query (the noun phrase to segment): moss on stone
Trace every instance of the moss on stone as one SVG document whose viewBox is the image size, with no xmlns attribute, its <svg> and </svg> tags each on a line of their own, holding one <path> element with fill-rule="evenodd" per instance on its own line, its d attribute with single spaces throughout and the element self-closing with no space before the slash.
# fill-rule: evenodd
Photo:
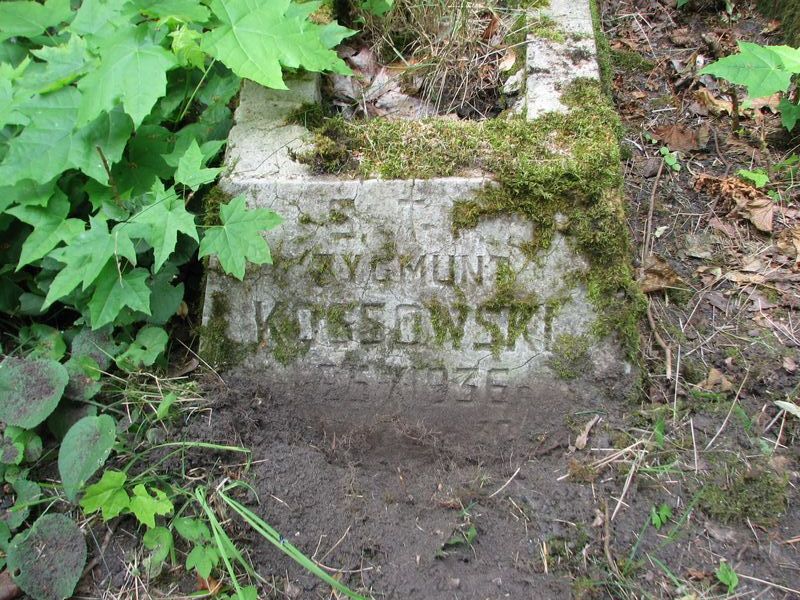
<svg viewBox="0 0 800 600">
<path fill-rule="evenodd" d="M 551 350 L 552 355 L 548 362 L 549 366 L 559 378 L 567 380 L 576 378 L 591 368 L 591 363 L 589 355 L 589 349 L 592 344 L 590 336 L 581 335 L 563 334 L 556 337 Z"/>
<path fill-rule="evenodd" d="M 764 526 L 771 526 L 775 524 L 786 509 L 788 485 L 786 478 L 778 475 L 765 466 L 747 467 L 736 459 L 728 455 L 716 467 L 710 477 L 710 481 L 701 487 L 699 506 L 709 517 L 724 523 L 751 523 Z"/>
<path fill-rule="evenodd" d="M 540 16 L 530 20 L 527 25 L 530 34 L 534 37 L 540 39 L 548 40 L 559 43 L 564 43 L 566 39 L 565 33 L 559 28 L 557 22 L 551 18 L 546 16 Z"/>
<path fill-rule="evenodd" d="M 465 332 L 465 324 L 470 312 L 469 306 L 465 303 L 458 301 L 453 305 L 457 316 L 454 319 L 449 306 L 437 301 L 429 301 L 424 304 L 429 313 L 431 324 L 433 329 L 434 341 L 438 346 L 443 347 L 449 338 L 452 342 L 452 349 L 460 349 Z M 418 327 L 422 327 L 420 322 Z M 415 329 L 417 324 L 415 321 Z"/>
<path fill-rule="evenodd" d="M 280 364 L 287 365 L 306 355 L 310 347 L 308 342 L 300 339 L 301 331 L 301 326 L 297 316 L 288 306 L 277 304 L 271 314 L 267 322 L 271 345 L 268 349 Z"/>
<path fill-rule="evenodd" d="M 211 304 L 210 317 L 205 325 L 200 327 L 201 342 L 201 355 L 204 361 L 215 368 L 224 369 L 238 365 L 249 355 L 255 351 L 256 344 L 243 343 L 232 340 L 228 337 L 230 306 L 226 295 L 221 292 L 212 292 L 211 297 Z"/>
</svg>

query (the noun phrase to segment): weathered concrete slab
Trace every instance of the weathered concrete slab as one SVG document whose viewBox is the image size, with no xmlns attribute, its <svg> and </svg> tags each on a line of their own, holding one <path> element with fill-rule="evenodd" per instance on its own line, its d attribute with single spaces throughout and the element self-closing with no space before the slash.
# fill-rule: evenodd
<svg viewBox="0 0 800 600">
<path fill-rule="evenodd" d="M 334 427 L 397 417 L 427 429 L 462 435 L 466 426 L 470 433 L 498 440 L 561 421 L 565 411 L 595 408 L 607 399 L 625 397 L 634 381 L 634 372 L 614 336 L 596 336 L 597 311 L 584 284 L 589 263 L 576 252 L 565 229 L 558 227 L 549 246 L 533 258 L 528 250 L 542 231 L 515 213 L 480 219 L 476 227 L 453 230 L 453 207 L 472 199 L 494 184 L 490 174 L 414 180 L 346 179 L 315 175 L 293 157 L 310 146 L 305 128 L 286 124 L 286 116 L 302 104 L 318 97 L 313 78 L 294 85 L 291 92 L 274 92 L 248 84 L 243 89 L 225 160 L 230 170 L 220 185 L 229 194 L 245 194 L 250 205 L 270 208 L 285 217 L 284 225 L 268 235 L 276 264 L 249 270 L 244 283 L 236 282 L 209 265 L 204 316 L 207 331 L 222 332 L 228 352 L 242 352 L 243 364 L 275 391 L 297 401 L 298 411 L 312 412 Z M 529 115 L 543 106 L 564 108 L 551 97 L 546 104 L 528 94 Z M 543 57 L 529 57 L 533 78 L 541 73 Z M 219 342 L 207 336 L 204 347 Z M 560 98 L 554 83 L 549 95 Z M 553 2 L 553 12 L 563 3 Z"/>
</svg>

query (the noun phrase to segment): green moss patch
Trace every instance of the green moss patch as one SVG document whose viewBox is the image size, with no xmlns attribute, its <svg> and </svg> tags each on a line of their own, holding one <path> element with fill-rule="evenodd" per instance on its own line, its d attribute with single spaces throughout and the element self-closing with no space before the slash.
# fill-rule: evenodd
<svg viewBox="0 0 800 600">
<path fill-rule="evenodd" d="M 739 462 L 727 461 L 718 465 L 700 492 L 700 508 L 711 518 L 724 523 L 745 523 L 749 521 L 756 525 L 770 526 L 774 525 L 786 509 L 788 484 L 786 478 L 778 475 L 766 467 L 758 467 L 748 468 Z"/>
<path fill-rule="evenodd" d="M 222 369 L 232 367 L 241 363 L 246 357 L 254 352 L 256 344 L 247 344 L 234 341 L 228 337 L 228 330 L 230 307 L 227 297 L 223 292 L 214 292 L 211 296 L 211 304 L 210 317 L 205 325 L 200 328 L 200 332 L 202 340 L 201 351 L 203 360 L 213 367 Z"/>
</svg>

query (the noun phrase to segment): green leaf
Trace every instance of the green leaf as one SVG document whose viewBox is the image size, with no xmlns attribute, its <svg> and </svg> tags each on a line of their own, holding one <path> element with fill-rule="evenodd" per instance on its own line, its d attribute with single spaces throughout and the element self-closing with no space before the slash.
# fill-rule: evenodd
<svg viewBox="0 0 800 600">
<path fill-rule="evenodd" d="M 113 327 L 109 327 L 99 330 L 93 331 L 87 327 L 83 327 L 74 337 L 71 344 L 71 352 L 73 357 L 89 357 L 97 364 L 100 369 L 107 369 L 111 362 L 118 352 L 119 348 L 112 338 Z"/>
<path fill-rule="evenodd" d="M 23 450 L 21 458 L 30 463 L 34 462 L 40 458 L 43 448 L 41 438 L 34 431 L 13 426 L 7 426 L 3 437 L 10 440 Z"/>
<path fill-rule="evenodd" d="M 290 0 L 272 0 L 267 3 L 256 0 L 213 0 L 208 4 L 222 24 L 204 35 L 202 48 L 235 72 L 238 76 L 251 79 L 265 86 L 280 89 L 286 89 L 282 76 L 282 66 L 295 69 L 302 67 L 309 71 L 332 71 L 343 74 L 351 73 L 346 64 L 322 42 L 321 32 L 324 28 L 307 20 L 303 14 L 288 14 L 291 4 Z"/>
<path fill-rule="evenodd" d="M 170 514 L 173 510 L 173 505 L 164 492 L 154 488 L 155 498 L 150 494 L 143 484 L 139 484 L 133 490 L 133 496 L 131 500 L 130 508 L 138 520 L 143 524 L 150 528 L 155 527 L 155 515 L 159 515 L 164 516 Z"/>
<path fill-rule="evenodd" d="M 122 15 L 122 10 L 124 3 L 117 0 L 82 0 L 80 7 L 70 26 L 71 31 L 91 40 L 95 44 L 105 39 L 113 38 L 119 29 L 129 26 L 129 18 Z"/>
<path fill-rule="evenodd" d="M 0 519 L 12 530 L 19 528 L 23 524 L 30 514 L 30 506 L 38 501 L 41 495 L 41 487 L 36 483 L 20 477 L 11 484 L 16 499 L 13 505 L 0 511 Z"/>
<path fill-rule="evenodd" d="M 194 216 L 186 211 L 183 199 L 177 195 L 172 188 L 166 192 L 162 189 L 156 191 L 154 201 L 144 207 L 130 219 L 137 237 L 143 237 L 154 250 L 154 272 L 159 271 L 176 247 L 178 231 L 197 241 L 199 240 Z"/>
<path fill-rule="evenodd" d="M 174 520 L 173 525 L 176 531 L 185 539 L 190 542 L 196 543 L 201 542 L 210 542 L 212 539 L 211 533 L 205 522 L 200 519 L 188 517 L 181 517 Z"/>
<path fill-rule="evenodd" d="M 244 196 L 237 196 L 228 203 L 220 205 L 220 218 L 223 225 L 209 228 L 201 241 L 199 253 L 200 258 L 213 254 L 217 255 L 224 271 L 242 281 L 247 260 L 255 264 L 271 263 L 271 256 L 268 245 L 261 235 L 262 231 L 273 229 L 282 222 L 282 218 L 271 210 L 261 208 L 250 210 L 246 209 Z"/>
<path fill-rule="evenodd" d="M 90 356 L 82 355 L 84 356 L 72 356 L 64 365 L 67 370 L 69 377 L 69 382 L 65 391 L 65 397 L 71 400 L 87 402 L 96 396 L 102 388 L 103 384 L 101 380 L 102 372 L 97 362 Z"/>
<path fill-rule="evenodd" d="M 215 548 L 211 546 L 196 545 L 187 556 L 186 565 L 187 570 L 195 569 L 198 575 L 204 579 L 208 579 L 213 569 L 219 563 L 219 556 Z"/>
<path fill-rule="evenodd" d="M 90 218 L 90 229 L 74 238 L 66 248 L 55 250 L 50 256 L 65 264 L 65 268 L 60 270 L 50 285 L 43 307 L 45 309 L 55 301 L 67 295 L 82 283 L 84 291 L 98 278 L 114 257 L 119 256 L 126 258 L 135 265 L 136 252 L 124 226 L 118 225 L 109 234 L 107 222 L 99 218 Z M 116 276 L 116 264 L 112 263 L 114 270 Z"/>
<path fill-rule="evenodd" d="M 61 360 L 66 352 L 66 344 L 60 331 L 52 327 L 38 323 L 34 323 L 25 332 L 27 339 L 25 339 L 24 344 L 33 346 L 31 353 L 27 356 L 30 358 L 46 358 L 54 360 Z M 23 337 L 22 331 L 20 336 Z"/>
<path fill-rule="evenodd" d="M 113 446 L 116 438 L 116 425 L 114 419 L 107 415 L 84 417 L 72 426 L 62 441 L 58 457 L 58 466 L 65 494 L 68 500 L 74 502 L 78 493 L 83 487 L 88 479 L 103 465 Z"/>
<path fill-rule="evenodd" d="M 179 161 L 175 176 L 175 182 L 183 184 L 193 190 L 197 190 L 200 186 L 214 181 L 224 168 L 203 168 L 204 156 L 196 140 L 194 138 L 186 151 Z"/>
<path fill-rule="evenodd" d="M 738 176 L 754 184 L 756 188 L 762 188 L 768 183 L 770 179 L 768 174 L 762 170 L 756 170 L 754 171 L 742 169 L 736 172 Z"/>
<path fill-rule="evenodd" d="M 381 17 L 388 13 L 393 8 L 394 0 L 364 0 L 361 5 L 361 9 L 370 13 L 377 17 Z M 679 0 L 678 8 L 680 8 L 680 4 L 681 0 Z M 684 4 L 689 0 L 682 0 Z"/>
<path fill-rule="evenodd" d="M 55 91 L 69 84 L 87 71 L 89 67 L 89 57 L 87 52 L 86 43 L 80 36 L 72 35 L 65 45 L 49 46 L 31 50 L 32 54 L 44 62 L 34 63 L 26 70 L 25 77 L 21 85 L 36 93 L 46 93 Z"/>
<path fill-rule="evenodd" d="M 91 321 L 93 329 L 97 329 L 113 322 L 124 307 L 150 315 L 150 296 L 151 292 L 147 285 L 148 271 L 144 269 L 138 268 L 120 275 L 116 265 L 110 261 L 98 277 L 94 293 L 88 304 Z"/>
<path fill-rule="evenodd" d="M 71 597 L 83 571 L 87 556 L 87 550 L 83 534 L 78 526 L 70 518 L 63 514 L 56 513 L 41 516 L 30 529 L 14 537 L 9 546 L 7 560 L 9 573 L 14 573 L 14 582 L 29 596 L 38 600 L 60 600 Z"/>
<path fill-rule="evenodd" d="M 800 117 L 800 105 L 792 103 L 788 98 L 782 98 L 778 108 L 781 113 L 782 124 L 788 131 L 792 132 Z"/>
<path fill-rule="evenodd" d="M 124 353 L 117 358 L 117 364 L 120 368 L 131 372 L 143 366 L 152 366 L 165 349 L 168 341 L 168 335 L 165 330 L 159 327 L 148 326 L 142 328 L 138 333 L 136 338 Z"/>
<path fill-rule="evenodd" d="M 77 168 L 100 183 L 107 184 L 108 177 L 97 149 L 99 147 L 110 164 L 120 159 L 131 131 L 131 121 L 119 111 L 99 115 L 94 121 L 76 131 L 78 112 L 81 102 L 81 94 L 76 88 L 69 86 L 52 93 L 36 96 L 19 109 L 31 118 L 31 123 L 15 138 L 10 141 L 8 154 L 0 165 L 0 179 L 8 186 L 27 179 L 37 183 L 47 183 L 68 169 Z"/>
<path fill-rule="evenodd" d="M 127 477 L 126 473 L 110 470 L 105 470 L 100 481 L 87 487 L 79 504 L 88 515 L 101 509 L 104 522 L 110 520 L 129 508 L 130 499 L 124 488 Z"/>
<path fill-rule="evenodd" d="M 752 43 L 739 41 L 740 54 L 725 57 L 701 70 L 699 74 L 709 74 L 723 78 L 734 84 L 747 86 L 749 97 L 756 98 L 768 96 L 776 92 L 787 90 L 791 81 L 792 72 L 786 69 L 784 58 L 779 51 Z"/>
<path fill-rule="evenodd" d="M 0 390 L 5 389 L 0 407 L 0 419 L 7 424 L 32 429 L 42 422 L 53 412 L 61 398 L 68 381 L 68 375 L 65 368 L 56 361 L 43 359 L 37 360 L 21 359 L 10 357 L 0 364 Z"/>
<path fill-rule="evenodd" d="M 82 232 L 84 228 L 83 221 L 78 219 L 66 219 L 71 205 L 63 192 L 57 191 L 45 207 L 35 206 L 18 206 L 10 208 L 7 212 L 21 221 L 30 225 L 34 228 L 25 240 L 16 269 L 18 271 L 25 266 L 44 257 L 56 246 L 63 241 L 68 242 Z"/>
<path fill-rule="evenodd" d="M 186 67 L 194 67 L 202 69 L 205 63 L 206 55 L 200 47 L 199 42 L 201 38 L 201 33 L 185 25 L 169 34 L 172 39 L 171 47 L 173 52 L 178 60 L 180 65 Z"/>
<path fill-rule="evenodd" d="M 128 3 L 140 12 L 149 17 L 161 20 L 166 19 L 173 19 L 184 22 L 201 24 L 206 22 L 210 15 L 210 11 L 196 0 L 132 0 Z"/>
<path fill-rule="evenodd" d="M 172 534 L 169 529 L 159 526 L 147 530 L 142 539 L 143 545 L 147 548 L 152 551 L 147 564 L 149 574 L 157 574 L 171 551 L 174 543 Z"/>
<path fill-rule="evenodd" d="M 166 394 L 159 403 L 156 412 L 156 416 L 158 420 L 163 420 L 168 417 L 172 405 L 177 401 L 177 397 L 174 393 L 170 393 Z"/>
<path fill-rule="evenodd" d="M 672 510 L 670 506 L 666 504 L 661 504 L 657 509 L 655 506 L 651 507 L 651 512 L 650 516 L 651 524 L 658 530 L 666 524 L 672 516 Z"/>
<path fill-rule="evenodd" d="M 83 92 L 83 99 L 77 118 L 78 125 L 89 123 L 102 111 L 111 111 L 118 100 L 122 102 L 125 111 L 133 120 L 135 128 L 139 126 L 144 118 L 149 114 L 156 102 L 166 91 L 166 71 L 176 65 L 175 57 L 152 39 L 146 26 L 122 28 L 114 36 L 102 41 L 98 49 L 101 60 L 100 65 L 80 80 L 77 87 Z"/>
<path fill-rule="evenodd" d="M 726 586 L 728 595 L 733 594 L 739 583 L 739 579 L 734 569 L 725 561 L 720 561 L 720 564 L 715 574 L 719 582 Z"/>
<path fill-rule="evenodd" d="M 175 287 L 171 283 L 175 278 L 175 273 L 173 269 L 164 268 L 152 277 L 148 284 L 151 290 L 151 315 L 147 320 L 150 324 L 162 325 L 168 322 L 177 312 L 180 306 L 184 296 L 184 284 L 180 283 Z"/>
<path fill-rule="evenodd" d="M 13 37 L 19 36 L 28 38 L 36 36 L 42 33 L 47 29 L 68 20 L 72 16 L 69 0 L 48 0 L 43 4 L 32 1 L 10 1 L 0 2 L 0 22 L 2 26 L 0 30 L 0 41 Z"/>
</svg>

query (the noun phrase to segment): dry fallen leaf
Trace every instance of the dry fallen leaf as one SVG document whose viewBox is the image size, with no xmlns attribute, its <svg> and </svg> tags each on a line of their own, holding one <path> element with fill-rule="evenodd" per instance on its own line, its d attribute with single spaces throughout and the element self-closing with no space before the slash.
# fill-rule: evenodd
<svg viewBox="0 0 800 600">
<path fill-rule="evenodd" d="M 766 279 L 763 275 L 755 273 L 746 273 L 739 271 L 729 271 L 724 276 L 725 279 L 734 283 L 751 285 L 749 284 L 755 284 L 757 285 L 765 283 Z"/>
<path fill-rule="evenodd" d="M 513 48 L 508 48 L 500 60 L 498 64 L 498 70 L 501 72 L 506 72 L 511 70 L 516 63 L 517 59 L 517 54 Z"/>
<path fill-rule="evenodd" d="M 800 262 L 800 224 L 793 227 L 782 230 L 777 237 L 776 244 L 781 253 L 791 258 L 796 258 Z"/>
<path fill-rule="evenodd" d="M 592 428 L 593 428 L 600 419 L 600 415 L 595 415 L 586 425 L 577 438 L 574 445 L 576 449 L 581 450 L 585 448 L 588 442 L 588 438 Z"/>
<path fill-rule="evenodd" d="M 694 129 L 674 124 L 653 128 L 653 136 L 661 141 L 673 151 L 690 152 L 704 149 L 709 141 L 710 130 L 708 126 L 702 126 Z"/>
<path fill-rule="evenodd" d="M 782 365 L 784 369 L 788 373 L 792 374 L 792 373 L 796 372 L 797 368 L 797 364 L 795 360 L 791 357 L 787 356 L 788 357 L 784 357 Z"/>
<path fill-rule="evenodd" d="M 718 116 L 724 113 L 731 115 L 733 111 L 733 106 L 731 102 L 720 98 L 716 98 L 707 88 L 701 88 L 695 92 L 695 99 L 698 104 L 706 108 L 709 112 L 715 116 Z"/>
<path fill-rule="evenodd" d="M 695 181 L 695 190 L 703 191 L 717 196 L 724 200 L 732 201 L 734 205 L 733 213 L 737 213 L 748 220 L 759 230 L 765 232 L 771 232 L 773 228 L 774 202 L 767 194 L 734 177 L 716 177 L 706 174 L 700 174 Z"/>
<path fill-rule="evenodd" d="M 680 277 L 668 263 L 662 257 L 655 255 L 650 255 L 646 259 L 640 276 L 638 282 L 643 293 L 648 293 L 682 286 L 683 282 Z"/>
<path fill-rule="evenodd" d="M 725 392 L 733 391 L 733 385 L 717 368 L 711 368 L 706 379 L 697 384 L 700 388 L 706 391 L 717 392 L 715 391 Z"/>
</svg>

